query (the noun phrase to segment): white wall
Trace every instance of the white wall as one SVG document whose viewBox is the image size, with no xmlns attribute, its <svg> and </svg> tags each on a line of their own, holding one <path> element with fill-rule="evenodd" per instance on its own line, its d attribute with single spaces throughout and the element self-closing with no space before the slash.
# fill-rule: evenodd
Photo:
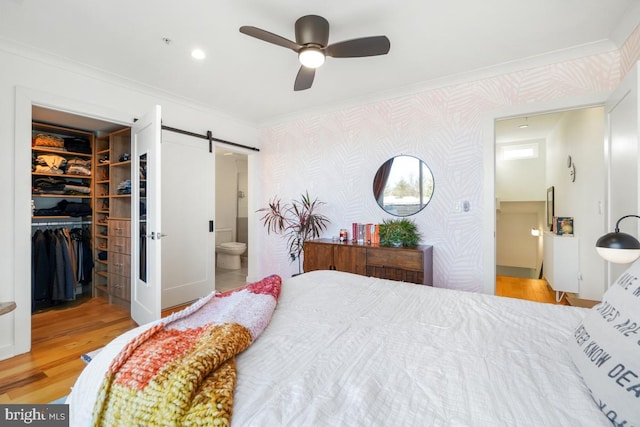
<svg viewBox="0 0 640 427">
<path fill-rule="evenodd" d="M 248 202 L 249 195 L 248 190 L 248 183 L 247 179 L 248 175 L 248 164 L 246 158 L 236 158 L 236 166 L 238 173 L 238 191 L 243 193 L 244 197 L 238 196 L 238 212 L 237 214 L 239 218 L 247 218 L 249 213 Z"/>
<path fill-rule="evenodd" d="M 496 198 L 500 201 L 509 201 L 513 202 L 522 201 L 542 201 L 546 200 L 545 166 L 546 156 L 546 143 L 544 139 L 536 139 L 534 140 L 525 140 L 514 142 L 498 144 L 496 148 L 497 153 L 496 157 L 495 172 Z M 530 159 L 524 159 L 504 160 L 500 154 L 502 149 L 523 144 L 537 144 L 538 148 L 538 157 Z"/>
<path fill-rule="evenodd" d="M 4 279 L 0 284 L 0 301 L 16 301 L 18 307 L 12 314 L 0 316 L 0 360 L 29 348 L 30 314 L 30 168 L 29 139 L 15 141 L 20 136 L 31 132 L 21 128 L 31 126 L 21 113 L 16 115 L 17 102 L 21 111 L 28 110 L 24 104 L 33 100 L 43 106 L 56 109 L 63 105 L 69 112 L 83 114 L 88 111 L 93 116 L 124 123 L 132 123 L 135 117 L 140 117 L 158 103 L 162 106 L 163 124 L 203 134 L 209 129 L 213 129 L 216 137 L 252 146 L 258 145 L 257 130 L 253 127 L 211 110 L 194 105 L 166 94 L 83 67 L 18 49 L 13 45 L 0 44 L 0 146 L 3 154 L 0 158 L 0 180 L 3 184 L 2 197 L 8 206 L 0 210 L 0 266 Z"/>
<path fill-rule="evenodd" d="M 564 114 L 547 140 L 547 186 L 554 186 L 555 216 L 574 216 L 574 234 L 580 238 L 579 257 L 580 272 L 582 277 L 579 294 L 580 298 L 599 300 L 606 288 L 604 263 L 595 251 L 595 242 L 604 233 L 606 173 L 604 155 L 604 128 L 605 116 L 603 107 L 570 111 Z M 571 182 L 567 160 L 570 155 L 577 171 L 575 182 Z"/>
<path fill-rule="evenodd" d="M 533 270 L 535 275 L 529 276 L 537 279 L 542 261 L 542 234 L 545 222 L 545 201 L 511 202 L 501 201 L 496 212 L 496 266 L 527 268 Z M 532 236 L 531 231 L 532 227 L 540 230 L 540 237 Z"/>
<path fill-rule="evenodd" d="M 216 223 L 215 225 L 216 229 L 224 229 L 231 228 L 233 231 L 233 241 L 237 241 L 237 232 L 236 228 L 237 206 L 238 167 L 236 162 L 237 156 L 226 156 L 222 154 L 216 154 Z"/>
<path fill-rule="evenodd" d="M 638 30 L 621 50 L 581 58 L 470 82 L 423 90 L 414 94 L 322 114 L 313 114 L 261 129 L 263 184 L 262 206 L 275 194 L 288 201 L 306 190 L 327 203 L 323 212 L 333 221 L 324 237 L 336 235 L 339 229 L 355 222 L 377 222 L 387 217 L 373 200 L 371 182 L 376 170 L 383 161 L 398 154 L 409 154 L 423 159 L 432 169 L 435 180 L 435 191 L 432 201 L 423 211 L 413 217 L 424 236 L 423 242 L 434 245 L 434 286 L 473 291 L 493 292 L 495 285 L 495 240 L 494 148 L 493 127 L 486 124 L 485 118 L 501 118 L 496 111 L 518 110 L 518 116 L 544 105 L 555 105 L 565 109 L 568 102 L 581 102 L 589 95 L 598 95 L 602 103 L 639 56 Z M 279 236 L 269 235 L 262 229 L 260 246 L 268 249 L 259 258 L 261 274 L 279 273 L 286 276 L 295 272 L 295 266 L 289 264 L 284 243 Z M 470 202 L 470 212 L 455 212 L 456 203 L 466 200 Z M 592 230 L 604 233 L 604 223 Z"/>
</svg>

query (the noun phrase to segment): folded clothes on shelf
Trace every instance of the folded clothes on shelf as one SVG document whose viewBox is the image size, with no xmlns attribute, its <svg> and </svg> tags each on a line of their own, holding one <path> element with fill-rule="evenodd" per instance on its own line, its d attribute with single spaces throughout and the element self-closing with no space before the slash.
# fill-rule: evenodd
<svg viewBox="0 0 640 427">
<path fill-rule="evenodd" d="M 38 209 L 34 209 L 34 216 L 69 216 L 73 217 L 88 216 L 92 214 L 91 206 L 87 204 L 76 202 L 70 202 L 66 200 L 62 200 L 55 206 L 50 208 Z"/>
</svg>

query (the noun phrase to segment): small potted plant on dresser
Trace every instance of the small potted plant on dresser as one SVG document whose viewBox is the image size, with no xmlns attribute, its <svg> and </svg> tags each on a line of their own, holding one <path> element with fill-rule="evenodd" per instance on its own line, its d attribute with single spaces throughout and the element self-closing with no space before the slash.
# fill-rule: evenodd
<svg viewBox="0 0 640 427">
<path fill-rule="evenodd" d="M 384 246 L 399 247 L 405 246 L 408 247 L 418 246 L 421 236 L 417 229 L 417 225 L 411 220 L 404 218 L 401 219 L 393 219 L 383 220 L 383 222 L 380 226 L 380 245 Z"/>
<path fill-rule="evenodd" d="M 326 203 L 320 201 L 316 198 L 312 200 L 308 193 L 308 191 L 301 195 L 300 200 L 294 200 L 290 203 L 283 203 L 279 197 L 275 196 L 269 203 L 268 207 L 262 208 L 256 211 L 264 214 L 260 219 L 267 230 L 268 233 L 272 232 L 286 236 L 289 249 L 289 256 L 291 262 L 298 260 L 298 275 L 302 272 L 301 267 L 300 256 L 303 251 L 304 241 L 318 238 L 323 230 L 326 230 L 327 226 L 330 222 L 327 217 L 317 212 L 320 206 Z"/>
</svg>

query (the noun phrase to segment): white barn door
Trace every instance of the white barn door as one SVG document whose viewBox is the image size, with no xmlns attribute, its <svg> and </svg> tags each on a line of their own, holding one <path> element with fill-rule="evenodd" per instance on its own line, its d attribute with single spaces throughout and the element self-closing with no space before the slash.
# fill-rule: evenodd
<svg viewBox="0 0 640 427">
<path fill-rule="evenodd" d="M 209 144 L 203 139 L 163 130 L 162 135 L 162 208 L 162 230 L 168 237 L 162 240 L 161 270 L 162 280 L 162 308 L 168 308 L 195 300 L 215 290 L 215 234 L 214 230 L 215 198 L 215 155 L 209 151 Z"/>
</svg>

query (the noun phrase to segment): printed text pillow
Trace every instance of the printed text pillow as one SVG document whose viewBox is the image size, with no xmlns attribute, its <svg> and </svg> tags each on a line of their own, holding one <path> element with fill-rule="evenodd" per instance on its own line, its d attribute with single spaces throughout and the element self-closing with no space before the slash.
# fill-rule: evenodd
<svg viewBox="0 0 640 427">
<path fill-rule="evenodd" d="M 611 286 L 603 296 L 602 302 L 591 309 L 583 321 L 577 328 L 569 344 L 569 350 L 574 363 L 580 372 L 596 403 L 614 425 L 625 426 L 640 426 L 640 260 L 638 260 Z"/>
</svg>

